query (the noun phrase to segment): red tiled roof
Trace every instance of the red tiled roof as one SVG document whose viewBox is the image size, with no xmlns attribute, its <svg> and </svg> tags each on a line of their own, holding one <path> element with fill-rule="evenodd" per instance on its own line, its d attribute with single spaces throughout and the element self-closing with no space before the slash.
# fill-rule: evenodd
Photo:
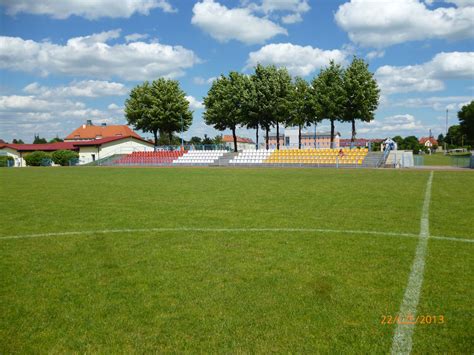
<svg viewBox="0 0 474 355">
<path fill-rule="evenodd" d="M 78 150 L 80 146 L 94 146 L 101 145 L 107 143 L 124 139 L 131 138 L 150 144 L 153 144 L 139 137 L 131 136 L 127 136 L 125 137 L 110 137 L 101 139 L 85 141 L 69 142 L 60 142 L 44 144 L 0 144 L 0 149 L 5 147 L 13 149 L 19 151 L 45 151 L 68 150 Z"/>
<path fill-rule="evenodd" d="M 432 137 L 422 137 L 419 139 L 419 143 L 424 145 L 427 141 L 430 141 L 432 145 L 438 145 L 438 144 L 437 140 Z"/>
<path fill-rule="evenodd" d="M 254 144 L 254 142 L 249 138 L 241 137 L 237 136 L 237 142 L 240 143 L 247 143 Z M 224 135 L 222 139 L 224 143 L 233 143 L 233 136 L 231 135 Z"/>
<path fill-rule="evenodd" d="M 19 151 L 45 151 L 68 150 L 75 150 L 79 149 L 73 144 L 76 142 L 54 142 L 56 143 L 38 144 L 0 144 L 0 148 L 5 148 L 5 147 L 13 149 Z"/>
<path fill-rule="evenodd" d="M 152 144 L 152 143 L 140 137 L 132 136 L 128 135 L 130 136 L 118 137 L 110 137 L 99 139 L 84 141 L 70 142 L 72 143 L 76 146 L 92 146 L 101 145 L 107 143 L 124 139 L 129 138 L 133 138 L 140 141 L 150 144 Z"/>
<path fill-rule="evenodd" d="M 115 137 L 124 137 L 133 136 L 137 138 L 141 138 L 140 136 L 126 125 L 109 125 L 105 126 L 97 125 L 99 126 L 91 125 L 82 125 L 66 137 L 65 140 L 88 140 L 95 139 L 98 137 L 102 138 Z"/>
</svg>

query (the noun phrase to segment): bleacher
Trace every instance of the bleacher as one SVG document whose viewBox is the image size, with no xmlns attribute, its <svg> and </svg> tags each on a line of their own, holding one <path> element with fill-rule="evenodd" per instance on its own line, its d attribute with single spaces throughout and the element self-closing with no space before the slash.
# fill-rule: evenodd
<svg viewBox="0 0 474 355">
<path fill-rule="evenodd" d="M 267 160 L 274 150 L 243 150 L 240 154 L 233 159 L 228 162 L 232 165 L 245 164 L 262 164 L 266 160 Z"/>
<path fill-rule="evenodd" d="M 327 166 L 341 165 L 346 166 L 360 166 L 368 152 L 368 148 L 352 149 L 348 148 L 324 149 L 294 149 L 276 150 L 262 163 L 269 164 L 289 164 Z"/>
<path fill-rule="evenodd" d="M 185 154 L 174 161 L 173 160 L 173 164 L 178 165 L 208 165 L 214 163 L 228 151 L 224 150 L 191 150 Z"/>
<path fill-rule="evenodd" d="M 140 152 L 134 152 L 123 157 L 116 161 L 114 165 L 168 165 L 186 153 L 186 151 L 181 151 L 177 150 L 175 151 L 162 151 Z"/>
</svg>

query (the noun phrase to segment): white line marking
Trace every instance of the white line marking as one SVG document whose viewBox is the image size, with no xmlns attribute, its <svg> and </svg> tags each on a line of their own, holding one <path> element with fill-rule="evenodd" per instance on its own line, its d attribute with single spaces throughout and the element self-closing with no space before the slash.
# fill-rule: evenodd
<svg viewBox="0 0 474 355">
<path fill-rule="evenodd" d="M 233 233 L 238 232 L 281 232 L 312 233 L 330 233 L 353 234 L 361 234 L 381 236 L 407 237 L 412 238 L 419 238 L 418 234 L 409 233 L 387 232 L 355 230 L 340 230 L 332 229 L 310 228 L 211 228 L 189 227 L 165 228 L 138 228 L 116 229 L 82 231 L 56 232 L 36 234 L 6 236 L 0 237 L 0 240 L 49 237 L 72 236 L 99 234 L 132 233 L 163 232 L 226 232 Z M 457 238 L 441 236 L 431 236 L 430 239 L 444 240 L 474 243 L 474 239 Z"/>
<path fill-rule="evenodd" d="M 429 209 L 431 197 L 431 190 L 433 175 L 433 171 L 431 171 L 426 187 L 425 195 L 422 210 L 420 225 L 419 241 L 417 247 L 409 278 L 408 283 L 400 309 L 399 314 L 397 327 L 394 334 L 391 352 L 393 354 L 410 354 L 412 349 L 412 337 L 415 324 L 417 308 L 419 301 L 424 276 L 425 258 L 429 236 Z"/>
</svg>

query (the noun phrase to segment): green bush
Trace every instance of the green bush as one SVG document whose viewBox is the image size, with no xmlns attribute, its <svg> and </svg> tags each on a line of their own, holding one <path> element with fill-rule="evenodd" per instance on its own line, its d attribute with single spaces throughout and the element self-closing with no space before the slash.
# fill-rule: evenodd
<svg viewBox="0 0 474 355">
<path fill-rule="evenodd" d="M 50 154 L 43 151 L 35 151 L 24 156 L 24 159 L 28 167 L 29 166 L 39 166 L 50 165 L 51 158 Z M 49 160 L 49 165 L 48 163 Z"/>
<path fill-rule="evenodd" d="M 54 163 L 63 166 L 69 166 L 69 162 L 73 159 L 78 159 L 79 156 L 78 153 L 70 150 L 59 150 L 52 153 L 52 159 Z"/>
<path fill-rule="evenodd" d="M 13 165 L 14 161 L 13 157 L 9 156 L 0 156 L 0 167 L 8 167 Z"/>
</svg>

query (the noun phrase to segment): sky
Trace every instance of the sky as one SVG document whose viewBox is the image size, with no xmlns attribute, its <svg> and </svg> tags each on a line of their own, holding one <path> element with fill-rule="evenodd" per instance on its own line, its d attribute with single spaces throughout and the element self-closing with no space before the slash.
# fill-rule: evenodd
<svg viewBox="0 0 474 355">
<path fill-rule="evenodd" d="M 124 104 L 131 89 L 146 80 L 151 81 L 161 77 L 176 79 L 186 94 L 193 112 L 193 125 L 184 135 L 185 139 L 206 134 L 212 137 L 220 133 L 204 123 L 202 101 L 215 78 L 232 70 L 250 74 L 257 63 L 285 66 L 292 75 L 312 80 L 332 59 L 346 67 L 355 55 L 367 60 L 381 90 L 380 102 L 373 122 L 357 124 L 358 138 L 378 138 L 414 135 L 418 137 L 445 133 L 446 109 L 450 125 L 457 123 L 457 111 L 474 98 L 474 0 L 198 0 L 0 0 L 0 138 L 8 142 L 18 137 L 30 143 L 36 133 L 48 139 L 65 136 L 89 119 L 96 124 L 125 124 Z M 350 138 L 350 124 L 337 123 L 336 128 L 344 138 Z M 255 131 L 242 128 L 237 131 L 240 136 L 254 138 Z M 319 132 L 329 130 L 329 123 L 325 120 L 316 127 Z"/>
</svg>

